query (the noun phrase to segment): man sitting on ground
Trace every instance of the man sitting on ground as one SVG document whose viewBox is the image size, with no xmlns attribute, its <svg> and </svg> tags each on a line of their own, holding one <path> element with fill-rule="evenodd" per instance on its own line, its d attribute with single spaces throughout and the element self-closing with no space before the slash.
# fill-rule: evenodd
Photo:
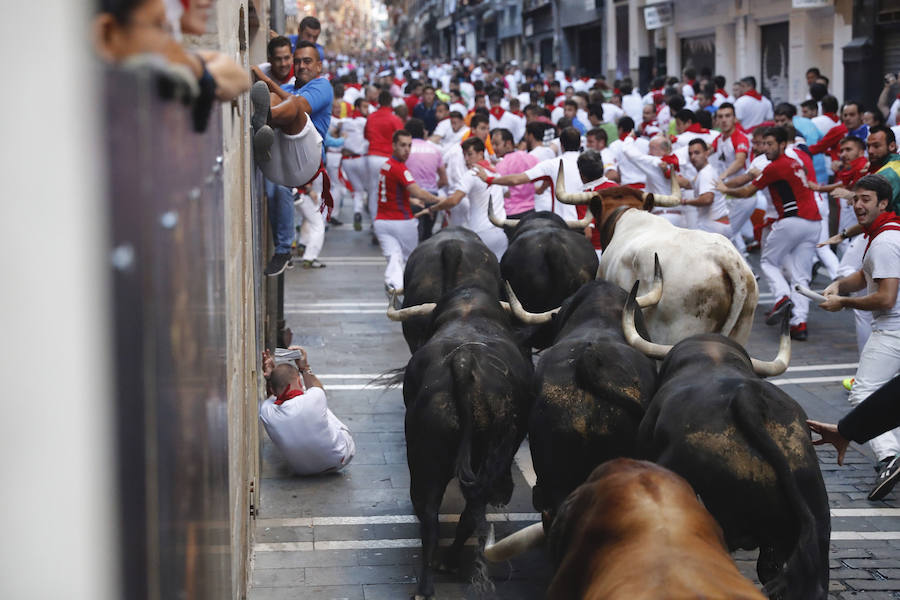
<svg viewBox="0 0 900 600">
<path fill-rule="evenodd" d="M 298 346 L 291 346 L 291 350 L 299 350 L 301 358 L 294 361 L 294 365 L 287 363 L 276 365 L 273 356 L 267 351 L 263 353 L 263 373 L 267 380 L 270 395 L 259 408 L 259 417 L 272 441 L 284 455 L 294 472 L 300 475 L 312 475 L 337 472 L 349 465 L 355 453 L 355 444 L 349 430 L 328 408 L 323 386 L 310 369 L 306 351 Z"/>
</svg>

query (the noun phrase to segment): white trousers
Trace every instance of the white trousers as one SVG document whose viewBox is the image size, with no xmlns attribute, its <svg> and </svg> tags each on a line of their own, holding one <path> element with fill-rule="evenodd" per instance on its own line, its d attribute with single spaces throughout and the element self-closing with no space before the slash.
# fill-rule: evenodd
<svg viewBox="0 0 900 600">
<path fill-rule="evenodd" d="M 723 236 L 727 239 L 731 238 L 732 227 L 728 224 L 702 218 L 697 220 L 697 228 L 700 230 L 712 233 L 717 233 Z"/>
<path fill-rule="evenodd" d="M 368 192 L 369 180 L 367 157 L 361 156 L 353 158 L 344 158 L 342 168 L 354 191 L 352 193 L 354 213 L 362 213 L 366 202 Z"/>
<path fill-rule="evenodd" d="M 324 213 L 319 212 L 319 204 L 306 194 L 301 194 L 299 200 L 295 201 L 295 224 L 302 220 L 299 232 L 299 243 L 305 245 L 305 250 L 301 260 L 313 260 L 318 258 L 324 243 L 325 229 Z"/>
<path fill-rule="evenodd" d="M 368 194 L 368 206 L 371 219 L 374 221 L 377 217 L 378 195 L 378 191 L 380 170 L 382 166 L 388 159 L 388 157 L 373 155 L 367 155 L 366 159 L 367 163 L 368 179 L 368 183 L 366 187 Z"/>
<path fill-rule="evenodd" d="M 374 223 L 374 231 L 384 255 L 388 262 L 384 275 L 386 286 L 398 289 L 403 289 L 403 275 L 408 257 L 415 248 L 418 242 L 418 219 L 397 220 L 377 219 Z"/>
<path fill-rule="evenodd" d="M 475 232 L 490 250 L 494 253 L 499 263 L 508 246 L 508 239 L 503 229 L 496 227 Z"/>
<path fill-rule="evenodd" d="M 861 354 L 855 380 L 849 396 L 850 405 L 856 406 L 894 377 L 900 372 L 900 331 L 885 331 L 874 328 Z M 900 428 L 887 432 L 870 440 L 869 444 L 878 461 L 900 454 Z"/>
<path fill-rule="evenodd" d="M 746 251 L 746 244 L 744 240 L 743 233 L 744 226 L 748 223 L 756 207 L 757 200 L 755 195 L 748 198 L 730 198 L 731 202 L 729 210 L 730 232 L 730 238 L 739 251 L 743 253 Z"/>
<path fill-rule="evenodd" d="M 819 221 L 812 221 L 798 217 L 786 217 L 774 222 L 762 248 L 760 267 L 776 300 L 788 295 L 794 304 L 791 326 L 808 321 L 809 299 L 793 289 L 796 284 L 808 287 L 810 282 L 811 270 L 815 257 L 815 247 L 820 231 Z M 787 267 L 791 280 L 790 285 L 782 273 L 782 266 Z"/>
<path fill-rule="evenodd" d="M 342 210 L 343 200 L 348 192 L 341 180 L 339 173 L 341 162 L 341 154 L 334 152 L 326 152 L 325 167 L 330 179 L 331 193 L 333 198 L 334 206 L 332 214 L 333 218 L 339 218 Z"/>
<path fill-rule="evenodd" d="M 816 247 L 816 255 L 825 268 L 830 279 L 836 279 L 839 266 L 839 260 L 831 248 L 831 246 Z M 818 242 L 823 242 L 829 238 L 829 215 L 830 211 L 828 197 L 816 192 L 815 196 L 821 218 L 820 225 L 820 233 Z"/>
<path fill-rule="evenodd" d="M 841 277 L 845 277 L 861 269 L 864 252 L 867 241 L 861 234 L 849 240 L 846 250 L 840 260 L 837 275 Z M 872 312 L 853 309 L 859 353 L 861 354 L 872 330 Z M 854 296 L 862 296 L 868 294 L 865 289 L 853 293 Z"/>
<path fill-rule="evenodd" d="M 679 209 L 670 209 L 666 208 L 664 209 L 654 209 L 652 213 L 667 219 L 673 226 L 684 228 L 686 227 L 686 223 L 683 212 Z"/>
</svg>

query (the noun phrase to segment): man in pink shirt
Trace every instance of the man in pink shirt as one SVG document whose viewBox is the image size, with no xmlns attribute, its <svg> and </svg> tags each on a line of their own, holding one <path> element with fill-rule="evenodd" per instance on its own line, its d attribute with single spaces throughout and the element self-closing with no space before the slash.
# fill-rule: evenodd
<svg viewBox="0 0 900 600">
<path fill-rule="evenodd" d="M 447 176 L 440 147 L 433 143 L 424 139 L 425 135 L 425 129 L 424 122 L 417 118 L 412 118 L 406 121 L 404 128 L 412 135 L 412 142 L 410 154 L 405 163 L 414 180 L 424 189 L 433 194 L 438 196 L 438 190 L 447 185 Z M 423 241 L 431 236 L 435 223 L 435 217 L 429 213 L 419 217 L 419 242 Z M 432 204 L 426 202 L 426 208 Z"/>
<path fill-rule="evenodd" d="M 536 157 L 522 150 L 516 150 L 512 134 L 508 129 L 498 128 L 491 131 L 491 140 L 497 157 L 501 159 L 495 166 L 496 171 L 501 175 L 506 175 L 522 173 L 536 165 L 539 161 Z M 507 218 L 512 219 L 519 219 L 534 212 L 535 206 L 535 183 L 528 182 L 523 184 L 509 187 L 504 202 Z M 511 234 L 511 229 L 506 228 L 507 237 Z"/>
</svg>

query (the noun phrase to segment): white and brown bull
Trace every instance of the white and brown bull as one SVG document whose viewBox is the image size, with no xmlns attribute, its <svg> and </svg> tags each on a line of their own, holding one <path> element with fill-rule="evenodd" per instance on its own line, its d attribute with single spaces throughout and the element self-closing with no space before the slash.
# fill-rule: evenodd
<svg viewBox="0 0 900 600">
<path fill-rule="evenodd" d="M 755 278 L 746 262 L 730 241 L 721 235 L 675 227 L 664 218 L 636 208 L 635 203 L 621 205 L 622 198 L 640 195 L 646 205 L 674 206 L 680 204 L 680 195 L 674 176 L 672 196 L 646 194 L 626 187 L 609 188 L 594 192 L 566 193 L 561 173 L 556 197 L 562 202 L 572 204 L 589 204 L 601 232 L 603 251 L 597 275 L 625 289 L 630 289 L 635 281 L 651 281 L 654 273 L 654 254 L 659 254 L 665 266 L 666 286 L 658 303 L 654 306 L 641 305 L 651 337 L 656 343 L 673 344 L 692 335 L 703 333 L 720 333 L 743 345 L 748 341 L 759 294 Z M 613 202 L 620 205 L 610 211 Z"/>
<path fill-rule="evenodd" d="M 675 473 L 652 463 L 621 458 L 604 463 L 595 469 L 588 479 L 565 500 L 549 531 L 547 544 L 557 569 L 546 596 L 552 600 L 624 600 L 670 598 L 705 598 L 711 600 L 763 600 L 764 596 L 738 570 L 727 551 L 721 529 L 698 500 L 690 485 Z M 539 522 L 495 543 L 490 535 L 484 554 L 488 560 L 501 561 L 544 543 L 544 528 Z"/>
</svg>

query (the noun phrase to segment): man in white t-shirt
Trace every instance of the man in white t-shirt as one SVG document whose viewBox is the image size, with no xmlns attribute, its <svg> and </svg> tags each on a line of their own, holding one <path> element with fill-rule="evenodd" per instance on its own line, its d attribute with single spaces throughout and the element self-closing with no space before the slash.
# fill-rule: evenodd
<svg viewBox="0 0 900 600">
<path fill-rule="evenodd" d="M 744 130 L 751 130 L 763 122 L 774 119 L 774 111 L 771 101 L 756 90 L 756 78 L 749 76 L 740 80 L 742 94 L 734 102 L 734 109 L 737 118 Z"/>
<path fill-rule="evenodd" d="M 551 201 L 549 205 L 543 205 L 539 197 L 535 197 L 535 211 L 552 211 L 564 219 L 573 221 L 578 219 L 575 206 L 561 203 L 556 201 L 554 195 L 561 160 L 565 165 L 566 189 L 579 190 L 582 184 L 577 165 L 580 147 L 580 135 L 574 127 L 566 127 L 560 134 L 560 140 L 564 154 L 558 157 L 542 161 L 523 173 L 494 177 L 481 170 L 480 177 L 489 184 L 508 186 L 517 186 L 528 182 L 551 181 Z"/>
<path fill-rule="evenodd" d="M 864 255 L 861 269 L 830 284 L 824 292 L 827 300 L 819 306 L 830 311 L 838 311 L 844 308 L 873 311 L 872 332 L 861 353 L 854 383 L 849 396 L 850 403 L 855 406 L 900 373 L 900 303 L 898 299 L 898 284 L 900 280 L 900 218 L 888 209 L 892 194 L 890 183 L 882 176 L 875 174 L 862 177 L 854 188 L 854 211 L 869 240 Z M 876 483 L 868 498 L 873 501 L 883 499 L 900 478 L 900 429 L 895 429 L 870 440 L 869 444 L 878 461 Z M 862 296 L 848 296 L 853 292 L 864 289 L 868 292 Z"/>
<path fill-rule="evenodd" d="M 464 226 L 476 233 L 500 261 L 508 245 L 507 237 L 502 228 L 494 226 L 488 215 L 489 200 L 492 205 L 494 216 L 501 220 L 506 218 L 503 194 L 499 187 L 490 185 L 481 179 L 476 173 L 476 167 L 491 168 L 484 158 L 485 143 L 477 137 L 471 137 L 461 144 L 467 170 L 452 189 L 456 188 L 449 196 L 416 215 L 434 215 L 440 211 L 457 205 L 465 197 L 469 199 L 469 208 L 467 214 L 467 221 Z"/>
<path fill-rule="evenodd" d="M 281 451 L 295 473 L 299 475 L 313 475 L 336 472 L 349 465 L 355 453 L 355 444 L 348 427 L 339 420 L 328 408 L 323 386 L 310 369 L 306 351 L 297 346 L 291 346 L 301 353 L 301 358 L 296 360 L 294 365 L 287 363 L 276 366 L 273 357 L 267 351 L 263 355 L 263 370 L 271 394 L 259 408 L 259 418 L 276 447 Z"/>
<path fill-rule="evenodd" d="M 702 230 L 720 234 L 727 238 L 731 238 L 731 231 L 728 215 L 728 205 L 722 193 L 716 189 L 718 174 L 716 167 L 708 162 L 707 154 L 709 149 L 705 141 L 698 138 L 690 142 L 688 148 L 689 160 L 697 172 L 692 182 L 694 197 L 690 199 L 682 199 L 684 204 L 698 207 L 698 218 L 697 227 Z"/>
</svg>

